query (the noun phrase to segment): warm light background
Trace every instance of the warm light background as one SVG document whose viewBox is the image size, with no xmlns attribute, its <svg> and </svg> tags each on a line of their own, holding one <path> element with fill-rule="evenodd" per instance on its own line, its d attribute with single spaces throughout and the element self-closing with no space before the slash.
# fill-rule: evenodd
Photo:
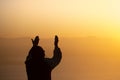
<svg viewBox="0 0 120 80">
<path fill-rule="evenodd" d="M 0 0 L 0 37 L 30 37 L 35 35 L 39 35 L 42 37 L 50 37 L 56 34 L 57 34 L 63 37 L 74 37 L 89 36 L 108 37 L 115 37 L 119 38 L 120 36 L 120 4 L 119 6 L 120 1 L 118 0 Z"/>
<path fill-rule="evenodd" d="M 52 73 L 52 80 L 120 80 L 120 0 L 0 0 L 0 80 L 28 80 L 26 75 L 24 62 L 29 50 L 33 46 L 30 39 L 37 35 L 39 35 L 41 39 L 39 45 L 45 49 L 46 57 L 52 57 L 52 53 L 54 48 L 54 35 L 58 34 L 59 38 L 59 45 L 62 51 L 63 55 L 62 61 L 61 61 L 60 65 L 55 68 Z"/>
</svg>

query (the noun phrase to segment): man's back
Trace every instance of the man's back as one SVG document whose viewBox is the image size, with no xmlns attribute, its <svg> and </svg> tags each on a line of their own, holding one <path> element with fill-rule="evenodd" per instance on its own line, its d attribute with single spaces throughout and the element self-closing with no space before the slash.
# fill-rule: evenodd
<svg viewBox="0 0 120 80">
<path fill-rule="evenodd" d="M 29 67 L 30 67 L 31 75 L 31 76 L 30 80 L 51 80 L 51 70 L 50 66 L 43 61 L 35 61 L 37 62 L 32 61 Z"/>
<path fill-rule="evenodd" d="M 54 53 L 53 58 L 44 58 L 45 54 L 44 55 L 44 50 L 39 46 L 35 44 L 31 49 L 32 50 L 30 50 L 25 62 L 26 66 L 26 70 L 28 78 L 28 80 L 51 80 L 51 71 L 60 63 L 62 56 L 62 54 L 60 48 L 58 48 L 57 43 L 54 50 Z M 39 39 L 37 36 L 36 42 L 34 40 L 33 43 L 36 43 L 38 44 Z M 57 41 L 58 43 L 58 40 Z"/>
<path fill-rule="evenodd" d="M 52 70 L 50 66 L 48 65 L 50 64 L 47 64 L 44 58 L 45 57 L 40 55 L 43 55 L 43 51 L 41 47 L 37 46 L 33 46 L 35 47 L 32 47 L 26 60 L 25 65 L 26 63 L 26 68 L 28 75 L 28 80 L 51 80 L 51 75 L 50 77 L 51 73 L 51 69 Z"/>
</svg>

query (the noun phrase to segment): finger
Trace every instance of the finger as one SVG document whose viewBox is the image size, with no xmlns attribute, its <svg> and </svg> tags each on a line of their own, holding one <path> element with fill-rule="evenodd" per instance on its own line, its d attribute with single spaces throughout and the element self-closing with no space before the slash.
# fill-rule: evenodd
<svg viewBox="0 0 120 80">
<path fill-rule="evenodd" d="M 58 42 L 58 37 L 59 36 L 55 35 L 55 41 Z"/>
</svg>

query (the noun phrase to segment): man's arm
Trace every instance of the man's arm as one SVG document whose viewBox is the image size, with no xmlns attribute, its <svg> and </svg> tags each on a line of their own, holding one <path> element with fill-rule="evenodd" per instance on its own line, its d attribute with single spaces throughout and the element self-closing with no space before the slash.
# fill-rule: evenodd
<svg viewBox="0 0 120 80">
<path fill-rule="evenodd" d="M 54 40 L 55 49 L 54 47 L 53 57 L 51 59 L 47 58 L 46 59 L 47 63 L 49 64 L 52 69 L 56 67 L 60 62 L 62 58 L 62 53 L 59 47 L 58 46 L 58 41 L 59 41 L 57 36 L 55 36 L 55 42 Z"/>
<path fill-rule="evenodd" d="M 38 46 L 39 40 L 39 36 L 37 36 L 33 39 L 35 40 L 31 39 L 32 41 L 33 46 L 32 47 L 29 52 L 28 57 L 27 55 L 25 63 L 28 63 L 32 57 L 31 55 L 35 49 L 33 48 L 36 46 Z"/>
</svg>

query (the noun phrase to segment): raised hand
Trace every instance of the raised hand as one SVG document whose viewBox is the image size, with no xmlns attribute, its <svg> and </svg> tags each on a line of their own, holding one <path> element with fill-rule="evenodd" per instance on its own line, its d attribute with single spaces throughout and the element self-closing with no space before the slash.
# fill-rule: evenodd
<svg viewBox="0 0 120 80">
<path fill-rule="evenodd" d="M 54 43 L 55 47 L 58 47 L 58 43 L 59 39 L 58 41 L 58 37 L 59 36 L 55 35 L 55 39 Z"/>
<path fill-rule="evenodd" d="M 38 46 L 39 40 L 39 36 L 36 36 L 34 40 L 32 39 L 31 38 L 33 46 Z"/>
</svg>

